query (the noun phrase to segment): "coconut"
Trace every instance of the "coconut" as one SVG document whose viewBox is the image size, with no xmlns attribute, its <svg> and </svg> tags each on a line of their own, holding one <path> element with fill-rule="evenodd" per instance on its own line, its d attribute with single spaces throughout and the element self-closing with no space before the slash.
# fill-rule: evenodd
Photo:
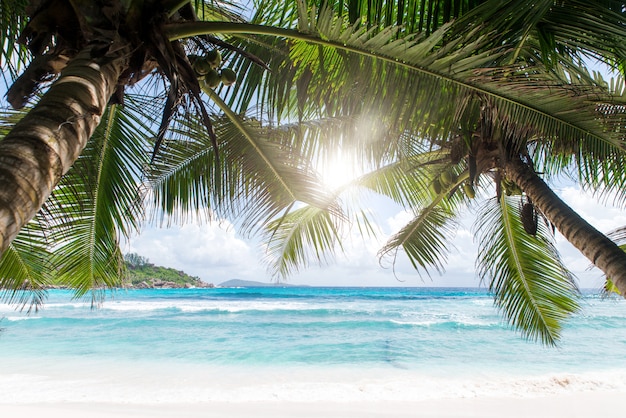
<svg viewBox="0 0 626 418">
<path fill-rule="evenodd" d="M 212 49 L 205 54 L 205 59 L 211 66 L 214 70 L 220 66 L 222 60 L 221 53 L 216 49 Z"/>
<path fill-rule="evenodd" d="M 208 62 L 204 59 L 201 57 L 197 57 L 199 58 L 195 59 L 192 65 L 195 72 L 199 75 L 206 75 L 212 68 L 209 62 Z"/>
<path fill-rule="evenodd" d="M 201 81 L 201 87 L 206 89 L 207 88 L 213 89 L 218 86 L 221 80 L 219 73 L 216 70 L 212 69 L 206 74 L 205 79 Z"/>
<path fill-rule="evenodd" d="M 229 86 L 235 83 L 237 79 L 237 75 L 236 72 L 229 68 L 223 68 L 220 73 L 222 81 L 225 86 Z"/>
</svg>

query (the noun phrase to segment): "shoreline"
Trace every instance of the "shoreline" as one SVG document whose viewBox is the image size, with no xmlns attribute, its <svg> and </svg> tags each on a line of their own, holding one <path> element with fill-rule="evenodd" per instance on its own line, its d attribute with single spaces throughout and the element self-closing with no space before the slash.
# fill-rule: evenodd
<svg viewBox="0 0 626 418">
<path fill-rule="evenodd" d="M 43 416 L 47 418 L 109 417 L 146 418 L 150 417 L 369 418 L 383 417 L 466 418 L 537 418 L 616 417 L 624 414 L 619 403 L 626 393 L 626 358 L 615 341 L 626 340 L 626 314 L 623 303 L 606 303 L 590 297 L 588 312 L 565 330 L 562 348 L 551 349 L 521 340 L 504 327 L 483 293 L 451 291 L 419 292 L 378 290 L 374 291 L 309 289 L 305 290 L 214 291 L 207 297 L 199 297 L 193 292 L 181 291 L 176 298 L 164 291 L 128 292 L 95 311 L 65 292 L 54 293 L 48 308 L 30 316 L 0 306 L 7 318 L 0 339 L 4 354 L 0 361 L 0 417 Z"/>
<path fill-rule="evenodd" d="M 417 401 L 339 402 L 334 401 L 316 402 L 291 402 L 287 401 L 245 402 L 170 403 L 160 404 L 89 403 L 69 402 L 37 403 L 22 404 L 0 403 L 0 416 L 44 416 L 48 418 L 76 418 L 88 416 L 92 418 L 102 418 L 114 416 L 118 418 L 178 417 L 193 418 L 223 417 L 236 418 L 253 417 L 258 418 L 311 418 L 315 417 L 334 418 L 416 417 L 429 418 L 500 418 L 504 416 L 508 418 L 585 418 L 593 416 L 601 416 L 605 418 L 615 418 L 624 416 L 620 400 L 626 393 L 582 393 L 575 394 L 525 398 L 505 397 L 459 398 Z"/>
<path fill-rule="evenodd" d="M 393 369 L 300 368 L 280 369 L 275 368 L 207 367 L 172 363 L 158 367 L 152 363 L 101 362 L 56 362 L 34 363 L 26 361 L 20 364 L 0 364 L 0 417 L 41 416 L 48 418 L 101 418 L 114 416 L 120 418 L 196 417 L 261 418 L 381 418 L 385 417 L 458 418 L 474 417 L 479 418 L 587 418 L 593 416 L 608 418 L 622 417 L 621 399 L 626 395 L 626 370 L 576 374 L 567 372 L 545 375 L 449 374 L 437 376 L 416 371 Z"/>
</svg>

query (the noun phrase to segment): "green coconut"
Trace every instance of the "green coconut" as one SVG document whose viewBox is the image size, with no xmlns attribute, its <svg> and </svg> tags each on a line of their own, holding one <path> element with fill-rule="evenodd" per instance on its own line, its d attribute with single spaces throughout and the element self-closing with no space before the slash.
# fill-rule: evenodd
<svg viewBox="0 0 626 418">
<path fill-rule="evenodd" d="M 205 60 L 210 64 L 213 69 L 217 69 L 220 65 L 222 61 L 221 53 L 216 49 L 212 49 L 205 54 Z"/>
<path fill-rule="evenodd" d="M 223 68 L 220 73 L 222 81 L 222 82 L 225 86 L 229 86 L 233 84 L 237 81 L 237 76 L 236 72 L 229 68 Z"/>
</svg>

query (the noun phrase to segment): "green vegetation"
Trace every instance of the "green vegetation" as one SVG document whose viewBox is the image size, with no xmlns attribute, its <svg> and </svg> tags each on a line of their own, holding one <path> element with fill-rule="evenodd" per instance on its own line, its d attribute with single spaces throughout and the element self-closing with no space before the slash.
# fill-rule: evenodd
<svg viewBox="0 0 626 418">
<path fill-rule="evenodd" d="M 191 276 L 182 271 L 170 268 L 154 265 L 146 258 L 134 253 L 129 253 L 124 256 L 126 271 L 124 282 L 138 288 L 166 288 L 189 287 L 212 287 L 213 285 L 203 282 L 199 277 Z"/>
</svg>

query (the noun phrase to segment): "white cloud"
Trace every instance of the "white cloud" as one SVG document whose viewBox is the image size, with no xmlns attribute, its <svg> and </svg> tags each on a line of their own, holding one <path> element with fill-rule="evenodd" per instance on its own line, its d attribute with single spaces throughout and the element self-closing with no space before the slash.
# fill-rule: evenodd
<svg viewBox="0 0 626 418">
<path fill-rule="evenodd" d="M 558 191 L 559 196 L 575 211 L 588 222 L 601 232 L 607 233 L 619 227 L 626 226 L 626 213 L 623 211 L 609 204 L 603 204 L 591 193 L 576 187 L 565 187 Z M 591 262 L 585 257 L 575 248 L 561 235 L 557 233 L 556 239 L 557 247 L 566 266 L 576 275 L 580 282 L 581 287 L 598 288 L 602 286 L 603 282 L 603 273 L 598 269 L 591 266 Z M 609 197 L 608 202 L 612 201 Z"/>
<path fill-rule="evenodd" d="M 346 232 L 348 238 L 343 241 L 344 253 L 338 252 L 329 265 L 319 266 L 315 264 L 288 279 L 288 283 L 327 286 L 478 286 L 480 281 L 475 272 L 477 249 L 470 227 L 475 220 L 475 215 L 469 213 L 460 220 L 445 267 L 445 273 L 441 276 L 433 269 L 430 277 L 421 270 L 421 276 L 415 271 L 406 257 L 400 252 L 393 265 L 388 259 L 379 260 L 378 252 L 391 235 L 412 219 L 413 214 L 393 205 L 376 202 L 377 210 L 384 218 L 379 221 L 380 229 L 375 237 L 361 237 L 356 227 Z M 152 263 L 179 269 L 215 284 L 234 278 L 267 282 L 271 280 L 263 261 L 264 255 L 262 247 L 257 241 L 243 238 L 237 235 L 235 225 L 223 220 L 218 223 L 187 224 L 181 227 L 161 228 L 148 228 L 140 236 L 133 238 L 126 247 L 127 252 L 135 252 L 150 259 Z M 594 197 L 574 187 L 566 187 L 558 191 L 559 195 L 575 210 L 601 231 L 605 232 L 626 224 L 626 213 L 616 208 L 598 203 Z M 596 269 L 589 271 L 590 262 L 557 233 L 556 244 L 565 263 L 580 280 L 581 287 L 599 288 L 602 283 L 602 273 Z"/>
<path fill-rule="evenodd" d="M 574 187 L 565 187 L 558 193 L 575 211 L 596 228 L 602 232 L 606 233 L 616 228 L 621 227 L 626 225 L 626 212 L 609 204 L 602 204 L 590 193 Z"/>
<path fill-rule="evenodd" d="M 236 236 L 235 228 L 227 221 L 199 224 L 188 224 L 181 226 L 163 228 L 149 227 L 141 235 L 130 240 L 126 247 L 128 252 L 134 252 L 148 258 L 152 263 L 182 270 L 189 274 L 199 277 L 207 282 L 218 284 L 228 279 L 235 278 L 258 280 L 260 275 L 264 275 L 264 269 L 259 263 L 260 258 L 255 247 L 248 242 Z"/>
</svg>

